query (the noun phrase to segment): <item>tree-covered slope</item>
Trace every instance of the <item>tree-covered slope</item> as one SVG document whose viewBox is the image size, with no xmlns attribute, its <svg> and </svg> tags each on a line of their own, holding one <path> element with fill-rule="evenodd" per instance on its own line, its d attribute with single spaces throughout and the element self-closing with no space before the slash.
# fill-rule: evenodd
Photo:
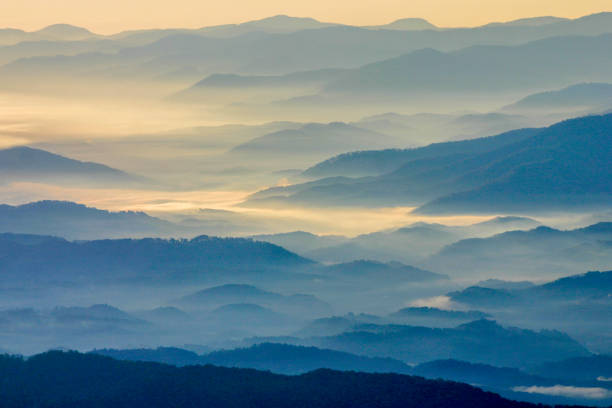
<svg viewBox="0 0 612 408">
<path fill-rule="evenodd" d="M 42 408 L 137 407 L 236 407 L 320 407 L 374 407 L 437 408 L 532 407 L 533 405 L 508 400 L 465 384 L 393 374 L 372 374 L 319 370 L 303 375 L 291 377 L 247 369 L 223 368 L 211 366 L 190 366 L 181 368 L 155 363 L 119 361 L 104 356 L 57 352 L 49 352 L 24 360 L 6 356 L 0 358 L 0 392 L 3 408 L 17 408 L 36 406 Z"/>
</svg>

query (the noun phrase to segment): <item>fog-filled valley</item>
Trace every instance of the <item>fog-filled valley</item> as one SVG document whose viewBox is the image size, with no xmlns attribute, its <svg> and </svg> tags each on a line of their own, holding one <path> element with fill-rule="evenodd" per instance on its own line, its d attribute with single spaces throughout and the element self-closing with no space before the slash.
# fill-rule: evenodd
<svg viewBox="0 0 612 408">
<path fill-rule="evenodd" d="M 101 34 L 69 24 L 56 24 L 36 31 L 0 27 L 0 407 L 215 406 L 479 407 L 612 406 L 612 12 L 603 12 L 576 18 L 537 17 L 473 27 L 440 27 L 416 17 L 379 25 L 349 25 L 281 15 L 241 23 L 199 28 L 165 28 Z"/>
</svg>

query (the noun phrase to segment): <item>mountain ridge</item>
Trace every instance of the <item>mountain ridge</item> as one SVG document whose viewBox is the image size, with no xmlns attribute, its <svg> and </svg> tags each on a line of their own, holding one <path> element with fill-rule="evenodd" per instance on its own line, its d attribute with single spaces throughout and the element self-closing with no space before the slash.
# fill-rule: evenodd
<svg viewBox="0 0 612 408">
<path fill-rule="evenodd" d="M 247 406 L 298 407 L 317 405 L 323 408 L 342 406 L 362 407 L 377 406 L 382 408 L 402 406 L 409 408 L 431 408 L 445 406 L 451 401 L 454 407 L 468 407 L 531 408 L 535 405 L 507 400 L 468 385 L 438 380 L 438 381 L 394 374 L 370 374 L 332 371 L 323 369 L 299 376 L 290 377 L 253 370 L 204 366 L 179 368 L 157 363 L 118 361 L 105 356 L 54 351 L 34 356 L 26 360 L 15 357 L 1 357 L 0 370 L 4 373 L 12 372 L 18 375 L 4 376 L 11 379 L 9 383 L 3 383 L 2 391 L 6 408 L 17 408 L 34 401 L 49 407 L 56 403 L 66 408 L 99 406 L 101 402 L 118 407 L 163 407 L 180 404 L 186 401 L 197 401 L 219 407 Z M 80 398 L 73 398 L 76 389 Z"/>
<path fill-rule="evenodd" d="M 612 114 L 590 116 L 563 121 L 545 128 L 513 131 L 494 137 L 428 146 L 407 151 L 403 154 L 422 155 L 423 159 L 414 159 L 389 172 L 376 176 L 357 178 L 322 179 L 309 183 L 271 190 L 267 199 L 265 190 L 250 197 L 252 202 L 265 205 L 268 200 L 295 204 L 360 205 L 370 206 L 393 205 L 419 206 L 416 213 L 441 214 L 446 212 L 463 213 L 519 212 L 550 206 L 555 209 L 590 208 L 606 207 L 612 193 L 609 181 L 612 175 L 606 163 L 612 150 L 612 142 L 607 134 L 612 128 Z M 478 151 L 473 147 L 482 148 L 482 144 L 495 147 Z M 505 140 L 509 143 L 494 146 L 496 142 Z M 451 151 L 445 154 L 436 153 L 447 148 Z M 394 152 L 397 157 L 402 158 L 402 153 Z"/>
<path fill-rule="evenodd" d="M 60 182 L 66 179 L 71 179 L 78 183 L 99 184 L 144 184 L 147 180 L 143 177 L 135 176 L 99 163 L 79 161 L 46 151 L 25 146 L 21 146 L 0 150 L 0 169 L 6 176 L 5 182 L 10 180 L 47 181 Z"/>
</svg>

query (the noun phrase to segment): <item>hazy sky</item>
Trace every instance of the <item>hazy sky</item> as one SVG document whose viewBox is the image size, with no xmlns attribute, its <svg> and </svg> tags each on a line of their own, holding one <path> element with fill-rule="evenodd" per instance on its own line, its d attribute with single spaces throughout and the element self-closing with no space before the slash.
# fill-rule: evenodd
<svg viewBox="0 0 612 408">
<path fill-rule="evenodd" d="M 2 8 L 0 15 L 0 27 L 13 27 L 32 30 L 60 22 L 83 26 L 100 33 L 110 33 L 128 29 L 162 27 L 200 27 L 210 25 L 241 22 L 279 14 L 314 17 L 320 20 L 358 25 L 379 24 L 406 17 L 423 17 L 440 26 L 472 26 L 494 21 L 503 21 L 532 16 L 553 15 L 563 17 L 575 17 L 612 9 L 611 0 L 365 0 L 236 0 L 230 1 L 188 0 L 1 0 Z"/>
</svg>

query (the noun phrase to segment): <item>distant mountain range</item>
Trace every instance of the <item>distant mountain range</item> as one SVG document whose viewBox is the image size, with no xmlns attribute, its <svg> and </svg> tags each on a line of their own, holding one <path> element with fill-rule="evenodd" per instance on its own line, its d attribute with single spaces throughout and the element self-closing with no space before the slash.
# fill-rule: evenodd
<svg viewBox="0 0 612 408">
<path fill-rule="evenodd" d="M 89 240 L 110 238 L 179 237 L 193 237 L 209 233 L 224 235 L 228 234 L 237 235 L 244 227 L 249 231 L 262 229 L 255 218 L 241 217 L 234 212 L 203 209 L 195 216 L 188 216 L 170 221 L 151 216 L 140 211 L 107 211 L 68 201 L 45 200 L 16 205 L 0 204 L 0 232 L 8 232 L 20 234 L 33 234 L 58 236 L 71 240 Z"/>
<path fill-rule="evenodd" d="M 434 254 L 446 246 L 457 241 L 471 237 L 484 237 L 511 230 L 521 230 L 530 229 L 540 224 L 536 220 L 523 217 L 497 217 L 488 221 L 466 226 L 447 226 L 439 224 L 417 223 L 396 229 L 360 235 L 336 244 L 326 243 L 323 236 L 320 242 L 321 247 L 305 252 L 292 244 L 284 241 L 282 236 L 269 241 L 288 248 L 309 258 L 323 262 L 347 262 L 364 257 L 380 261 L 397 260 L 411 264 L 420 264 L 428 257 Z M 453 273 L 450 269 L 443 273 Z"/>
<path fill-rule="evenodd" d="M 65 184 L 94 186 L 131 185 L 144 184 L 147 180 L 101 164 L 75 160 L 51 153 L 43 150 L 26 147 L 15 147 L 7 149 L 0 150 L 0 170 L 4 175 L 2 183 L 17 181 L 46 182 Z"/>
<path fill-rule="evenodd" d="M 16 327 L 33 329 L 42 330 L 70 330 L 71 332 L 94 333 L 102 331 L 115 332 L 126 329 L 141 330 L 146 327 L 148 323 L 112 306 L 104 304 L 99 304 L 86 307 L 56 307 L 50 310 L 41 311 L 32 309 L 11 309 L 0 312 L 4 334 L 14 331 Z"/>
<path fill-rule="evenodd" d="M 443 108 L 449 108 L 457 97 L 472 98 L 487 96 L 501 101 L 516 97 L 517 92 L 529 93 L 558 88 L 581 82 L 612 82 L 609 72 L 612 65 L 612 58 L 607 57 L 612 46 L 612 33 L 597 36 L 559 36 L 513 45 L 494 45 L 486 41 L 458 49 L 444 50 L 438 47 L 425 46 L 402 52 L 398 51 L 390 58 L 380 58 L 358 66 L 328 62 L 305 72 L 262 76 L 258 74 L 223 77 L 223 82 L 215 74 L 180 92 L 177 98 L 193 102 L 209 103 L 214 93 L 223 90 L 228 94 L 241 88 L 265 110 L 295 115 L 301 110 L 309 110 L 320 114 L 333 107 L 344 110 L 360 108 L 375 103 L 385 110 L 402 103 L 414 107 L 419 100 L 422 106 L 433 106 L 432 99 L 442 99 Z M 268 94 L 279 87 L 285 89 L 285 94 L 277 92 L 276 99 L 267 107 Z M 304 71 L 312 59 L 291 72 Z M 591 65 L 579 64 L 580 60 L 598 61 Z M 438 35 L 439 31 L 424 31 Z M 253 106 L 255 113 L 262 109 Z M 248 105 L 241 107 L 249 112 Z M 574 56 L 567 62 L 568 54 Z M 389 35 L 394 32 L 382 31 Z"/>
<path fill-rule="evenodd" d="M 289 297 L 283 302 L 264 306 L 245 302 L 223 303 L 210 309 L 188 308 L 187 312 L 174 307 L 164 306 L 153 309 L 127 311 L 105 304 L 98 304 L 90 306 L 57 306 L 50 308 L 32 308 L 7 308 L 0 311 L 0 345 L 10 345 L 13 352 L 31 354 L 60 346 L 65 348 L 82 350 L 104 347 L 127 347 L 139 339 L 149 345 L 174 344 L 188 338 L 192 341 L 205 344 L 247 337 L 270 335 L 281 335 L 295 331 L 311 319 L 331 312 L 328 305 L 312 296 L 303 295 L 297 299 Z M 300 302 L 301 298 L 308 298 L 310 303 Z M 97 290 L 104 291 L 104 286 L 97 286 Z M 51 285 L 48 290 L 55 290 Z"/>
<path fill-rule="evenodd" d="M 30 354 L 55 347 L 67 345 L 71 348 L 87 349 L 105 344 L 125 345 L 141 336 L 160 335 L 159 329 L 149 322 L 105 303 L 85 307 L 81 306 L 55 307 L 48 309 L 17 308 L 0 310 L 0 342 L 11 346 L 13 352 Z"/>
<path fill-rule="evenodd" d="M 527 277 L 537 272 L 539 276 L 557 276 L 570 274 L 576 270 L 604 269 L 611 260 L 608 242 L 611 238 L 608 223 L 599 223 L 586 228 L 564 231 L 544 227 L 535 229 L 540 224 L 532 219 L 521 217 L 497 217 L 485 222 L 464 226 L 419 223 L 392 230 L 375 232 L 351 238 L 339 236 L 320 236 L 301 232 L 295 233 L 253 236 L 253 240 L 268 242 L 280 246 L 309 259 L 335 264 L 310 268 L 310 272 L 327 282 L 380 282 L 381 275 L 389 282 L 434 282 L 444 280 L 445 276 L 483 279 L 490 278 L 492 269 L 499 276 Z M 10 240 L 19 240 L 19 234 L 57 235 L 69 239 L 97 239 L 101 238 L 199 235 L 200 223 L 173 223 L 136 212 L 110 212 L 68 202 L 44 201 L 17 206 L 0 205 L 0 232 L 12 233 Z M 457 269 L 456 264 L 462 264 L 465 268 Z M 66 241 L 67 246 L 76 245 Z M 520 259 L 516 259 L 516 254 L 521 254 Z"/>
<path fill-rule="evenodd" d="M 343 24 L 321 22 L 311 18 L 294 17 L 286 15 L 277 15 L 239 24 L 228 24 L 204 27 L 197 29 L 159 29 L 124 31 L 106 37 L 120 39 L 132 37 L 141 37 L 180 32 L 199 32 L 207 36 L 220 37 L 230 37 L 251 32 L 280 33 L 288 33 L 303 30 L 324 28 L 332 26 L 339 26 Z M 492 27 L 537 27 L 546 26 L 546 30 L 551 31 L 551 35 L 572 32 L 577 32 L 571 30 L 590 30 L 589 34 L 601 32 L 607 17 L 605 12 L 586 16 L 576 19 L 569 19 L 550 16 L 526 18 L 505 22 L 497 22 L 484 25 L 475 29 L 485 31 Z M 67 24 L 54 24 L 39 30 L 30 32 L 13 28 L 0 29 L 0 43 L 23 41 L 43 38 L 68 41 L 93 37 L 104 37 L 99 34 L 95 34 L 85 28 Z M 458 29 L 451 29 L 438 27 L 421 18 L 403 18 L 384 25 L 364 26 L 362 28 L 377 30 L 386 29 L 414 31 L 434 29 L 450 31 L 462 31 Z"/>
<path fill-rule="evenodd" d="M 403 308 L 395 312 L 381 316 L 363 313 L 359 314 L 349 313 L 345 315 L 319 318 L 311 321 L 294 333 L 295 336 L 304 338 L 313 337 L 333 336 L 346 332 L 359 330 L 362 326 L 371 324 L 382 325 L 386 324 L 446 328 L 453 328 L 460 324 L 468 323 L 476 320 L 492 318 L 492 316 L 478 310 L 447 310 L 431 307 L 411 307 Z"/>
<path fill-rule="evenodd" d="M 529 371 L 537 375 L 558 378 L 564 380 L 575 380 L 595 382 L 604 383 L 608 382 L 612 375 L 612 356 L 608 355 L 595 355 L 587 357 L 580 357 L 554 362 L 545 363 L 531 367 Z"/>
<path fill-rule="evenodd" d="M 492 316 L 482 312 L 474 310 L 465 311 L 451 310 L 444 310 L 428 307 L 407 307 L 397 311 L 387 316 L 387 319 L 397 324 L 414 325 L 418 325 L 430 327 L 450 327 L 462 322 L 462 323 L 489 318 Z"/>
<path fill-rule="evenodd" d="M 333 79 L 341 77 L 345 70 L 341 69 L 323 69 L 311 71 L 297 72 L 277 76 L 263 75 L 211 74 L 188 88 L 173 95 L 170 100 L 189 102 L 197 102 L 208 97 L 228 98 L 224 94 L 240 92 L 247 95 L 251 92 L 263 91 L 267 93 L 276 91 L 278 94 L 277 98 L 282 96 L 282 90 L 298 89 L 304 92 L 310 89 L 317 89 Z"/>
<path fill-rule="evenodd" d="M 232 280 L 255 273 L 261 280 L 314 263 L 275 245 L 244 239 L 200 236 L 190 240 L 141 239 L 105 240 L 72 242 L 61 239 L 46 239 L 32 240 L 17 234 L 0 234 L 0 267 L 4 272 L 0 278 L 4 284 L 14 286 L 60 285 L 70 282 L 77 285 L 94 283 L 103 284 L 137 283 L 141 285 L 165 285 L 173 282 L 177 284 L 215 282 L 224 279 Z M 231 273 L 231 277 L 224 277 L 226 273 Z M 258 273 L 264 269 L 265 274 Z"/>
<path fill-rule="evenodd" d="M 235 303 L 255 303 L 266 304 L 279 301 L 283 296 L 279 294 L 262 290 L 252 285 L 236 284 L 229 284 L 205 289 L 183 297 L 177 301 L 179 304 L 197 308 L 214 308 L 220 305 Z"/>
<path fill-rule="evenodd" d="M 532 112 L 535 110 L 548 111 L 565 111 L 581 109 L 588 110 L 599 109 L 603 111 L 612 108 L 612 84 L 606 83 L 581 83 L 556 91 L 551 91 L 533 94 L 526 97 L 509 106 L 504 107 L 502 111 L 513 112 Z"/>
<path fill-rule="evenodd" d="M 389 135 L 404 142 L 402 148 L 420 146 L 442 141 L 469 139 L 492 135 L 516 129 L 543 125 L 540 118 L 534 118 L 527 115 L 502 112 L 476 113 L 460 114 L 459 115 L 434 113 L 404 114 L 389 112 L 387 113 L 367 116 L 358 121 L 351 123 L 352 125 Z M 364 173 L 335 174 L 338 175 L 369 175 L 368 169 L 364 169 Z M 391 144 L 385 148 L 392 148 Z M 551 124 L 555 121 L 551 119 Z"/>
<path fill-rule="evenodd" d="M 248 333 L 269 333 L 271 329 L 273 332 L 284 331 L 292 328 L 296 323 L 288 315 L 257 304 L 243 302 L 241 303 L 226 304 L 218 307 L 208 314 L 208 324 L 211 325 L 221 331 L 230 331 L 233 329 L 244 336 Z M 299 318 L 305 318 L 316 314 L 311 314 L 307 312 L 302 308 L 303 315 Z"/>
<path fill-rule="evenodd" d="M 434 254 L 447 245 L 470 237 L 486 237 L 508 231 L 515 230 L 528 230 L 541 225 L 538 221 L 526 217 L 507 216 L 503 217 L 495 217 L 487 221 L 465 226 L 451 226 L 429 223 L 416 223 L 395 229 L 379 231 L 352 237 L 317 235 L 299 231 L 288 233 L 271 234 L 252 236 L 253 239 L 272 243 L 283 247 L 308 258 L 324 262 L 348 263 L 354 261 L 365 259 L 387 262 L 391 259 L 411 264 L 420 263 L 429 256 Z"/>
<path fill-rule="evenodd" d="M 489 306 L 531 304 L 536 298 L 542 305 L 546 302 L 561 303 L 577 303 L 581 301 L 598 301 L 609 302 L 609 296 L 612 291 L 612 271 L 605 272 L 592 272 L 558 279 L 548 283 L 520 289 L 494 289 L 475 286 L 458 292 L 454 292 L 449 295 L 452 300 L 475 307 Z"/>
<path fill-rule="evenodd" d="M 499 149 L 526 139 L 536 134 L 537 130 L 524 129 L 520 131 L 512 131 L 493 136 L 470 140 L 435 143 L 423 147 L 407 149 L 388 149 L 376 151 L 359 151 L 346 153 L 333 157 L 315 165 L 304 171 L 304 175 L 311 178 L 351 177 L 362 176 L 373 176 L 382 175 L 395 171 L 407 163 L 414 162 L 415 164 L 433 162 L 442 158 L 462 155 L 467 157 L 468 155 L 481 154 Z"/>
<path fill-rule="evenodd" d="M 598 37 L 564 37 L 545 39 L 516 46 L 476 46 L 448 53 L 430 49 L 424 49 L 395 58 L 363 66 L 326 85 L 324 91 L 331 93 L 345 93 L 350 95 L 365 94 L 379 94 L 390 95 L 407 92 L 419 94 L 423 92 L 439 92 L 443 94 L 451 94 L 462 91 L 469 91 L 482 93 L 520 89 L 549 88 L 589 78 L 593 81 L 604 81 L 612 79 L 605 71 L 612 63 L 612 59 L 601 58 L 601 52 L 609 50 L 612 45 L 612 38 L 608 33 Z M 574 55 L 583 60 L 598 61 L 597 66 L 585 69 L 578 64 L 567 63 L 566 55 Z M 562 67 L 555 65 L 562 61 L 566 62 Z"/>
<path fill-rule="evenodd" d="M 573 273 L 577 270 L 588 270 L 605 269 L 612 261 L 612 223 L 604 222 L 581 228 L 565 231 L 544 227 L 540 227 L 526 231 L 509 231 L 489 237 L 464 239 L 446 246 L 423 262 L 424 266 L 435 271 L 443 271 L 454 276 L 485 278 L 490 277 L 492 270 L 499 276 L 527 279 L 531 276 L 543 276 L 557 277 Z"/>
<path fill-rule="evenodd" d="M 246 349 L 227 350 L 217 351 L 201 357 L 204 362 L 218 366 L 252 368 L 287 374 L 300 374 L 322 368 L 338 369 L 345 371 L 378 372 L 393 372 L 405 374 L 409 372 L 408 366 L 401 362 L 393 359 L 363 357 L 347 353 L 330 350 L 323 350 L 312 347 L 303 347 L 279 344 L 264 343 L 256 345 Z"/>
<path fill-rule="evenodd" d="M 29 32 L 17 29 L 8 28 L 0 29 L 0 45 L 8 45 L 26 41 L 72 41 L 89 40 L 98 36 L 87 29 L 67 24 L 54 24 L 39 30 Z"/>
<path fill-rule="evenodd" d="M 496 136 L 463 141 L 432 144 L 424 147 L 402 150 L 388 150 L 347 153 L 327 160 L 305 171 L 305 175 L 311 177 L 324 177 L 314 181 L 283 187 L 275 187 L 255 193 L 248 199 L 251 204 L 286 200 L 293 203 L 308 203 L 354 205 L 385 203 L 385 205 L 396 204 L 417 204 L 426 200 L 422 195 L 429 191 L 429 196 L 444 193 L 429 180 L 423 180 L 430 172 L 439 178 L 449 174 L 451 168 L 455 176 L 460 169 L 452 164 L 461 164 L 473 158 L 503 149 L 528 139 L 539 132 L 533 128 L 525 130 L 513 131 Z M 423 179 L 422 191 L 409 191 L 421 186 Z M 368 176 L 351 178 L 352 174 Z M 402 180 L 402 170 L 408 180 Z M 449 188 L 457 188 L 455 183 Z M 438 177 L 438 167 L 441 173 Z"/>
<path fill-rule="evenodd" d="M 0 232 L 7 232 L 21 234 L 54 235 L 69 239 L 88 239 L 122 237 L 133 237 L 188 235 L 197 235 L 197 226 L 190 230 L 187 226 L 179 225 L 150 216 L 144 213 L 131 211 L 113 212 L 102 210 L 71 202 L 57 201 L 40 201 L 16 206 L 0 204 Z"/>
<path fill-rule="evenodd" d="M 222 350 L 203 355 L 174 348 L 118 350 L 94 350 L 93 353 L 104 355 L 120 360 L 143 361 L 154 361 L 178 366 L 211 364 L 226 367 L 249 368 L 272 371 L 276 373 L 293 375 L 300 374 L 322 368 L 326 368 L 345 371 L 410 373 L 410 367 L 398 360 L 379 358 L 371 358 L 330 350 L 271 343 L 263 343 L 244 349 Z"/>
<path fill-rule="evenodd" d="M 605 272 L 591 272 L 580 275 L 574 275 L 543 284 L 525 287 L 495 289 L 479 286 L 472 286 L 460 291 L 452 292 L 447 295 L 454 306 L 475 308 L 489 313 L 509 323 L 563 330 L 582 342 L 595 352 L 610 354 L 612 350 L 612 331 L 609 323 L 612 307 L 610 296 L 612 292 L 612 271 Z"/>
<path fill-rule="evenodd" d="M 59 39 L 54 37 L 25 35 L 31 39 L 15 43 L 3 44 L 3 40 L 10 41 L 4 30 L 0 29 L 0 65 L 7 64 L 25 58 L 42 57 L 46 57 L 50 58 L 59 55 L 71 56 L 87 52 L 109 53 L 116 52 L 121 49 L 121 44 L 111 40 L 97 37 L 93 34 L 90 38 L 79 40 L 76 39 L 68 40 Z M 21 34 L 16 34 L 15 41 Z"/>
<path fill-rule="evenodd" d="M 354 27 L 281 16 L 243 24 L 212 27 L 195 30 L 146 30 L 121 33 L 108 37 L 95 37 L 114 43 L 105 50 L 93 41 L 90 50 L 51 56 L 36 50 L 8 63 L 2 70 L 7 79 L 2 84 L 9 87 L 18 80 L 20 88 L 28 85 L 26 79 L 34 75 L 60 79 L 77 74 L 82 80 L 119 75 L 134 79 L 149 80 L 183 76 L 185 82 L 219 72 L 237 74 L 265 75 L 332 68 L 354 68 L 430 47 L 445 52 L 478 45 L 516 45 L 532 41 L 567 36 L 594 36 L 610 33 L 610 13 L 601 13 L 572 20 L 548 19 L 517 23 L 491 25 L 474 28 L 436 29 L 420 20 L 406 20 L 379 27 Z M 544 46 L 527 54 L 512 51 L 515 56 L 500 62 L 495 53 L 484 49 L 467 52 L 464 59 L 474 62 L 483 50 L 488 57 L 479 61 L 477 65 L 498 70 L 498 80 L 486 85 L 497 88 L 507 86 L 504 74 L 513 78 L 528 66 L 520 61 L 522 57 L 531 57 L 533 72 L 543 73 L 542 61 L 547 61 L 549 75 L 538 75 L 538 80 L 559 86 L 562 75 L 573 75 L 579 71 L 593 76 L 579 78 L 573 82 L 588 80 L 603 80 L 608 62 L 605 45 L 595 56 L 598 63 L 579 66 L 573 62 L 595 47 L 579 47 L 580 41 L 597 41 L 577 38 L 557 40 L 556 46 Z M 436 54 L 423 59 L 415 55 L 420 63 L 407 66 L 417 74 L 413 83 L 435 85 L 436 66 L 416 72 L 417 67 L 437 62 Z M 372 85 L 387 87 L 394 80 L 369 79 L 367 83 L 359 83 L 356 76 L 366 73 L 367 69 L 328 88 L 350 90 L 349 84 L 372 89 Z M 454 71 L 463 57 L 458 55 L 440 56 Z M 454 84 L 472 83 L 477 76 L 477 71 L 469 78 L 469 70 L 462 70 L 463 81 L 455 80 Z M 550 55 L 567 55 L 569 51 L 574 57 L 563 64 L 554 64 L 556 59 Z M 407 75 L 397 88 L 405 90 L 408 85 Z M 10 31 L 13 40 L 7 40 L 4 44 L 14 44 L 17 32 Z M 442 79 L 443 68 L 438 68 L 438 78 Z"/>
<path fill-rule="evenodd" d="M 366 26 L 363 28 L 374 29 L 399 30 L 414 31 L 435 29 L 439 28 L 426 20 L 419 18 L 404 18 L 392 22 L 388 24 L 384 25 L 372 26 Z"/>
<path fill-rule="evenodd" d="M 316 316 L 328 315 L 332 313 L 332 309 L 329 304 L 311 295 L 298 294 L 286 296 L 276 293 L 262 290 L 252 285 L 238 284 L 229 284 L 205 289 L 178 299 L 175 303 L 187 309 L 198 310 L 211 310 L 220 307 L 232 304 L 253 304 L 259 306 L 264 306 L 285 314 L 297 316 L 302 318 Z"/>
<path fill-rule="evenodd" d="M 370 281 L 378 279 L 387 283 L 396 282 L 400 283 L 419 282 L 427 282 L 450 279 L 448 276 L 431 272 L 397 262 L 384 263 L 376 261 L 360 260 L 332 265 L 326 267 L 322 274 L 334 278 L 342 277 L 354 281 Z"/>
<path fill-rule="evenodd" d="M 377 148 L 416 146 L 433 141 L 487 135 L 494 132 L 530 125 L 542 125 L 542 119 L 534 120 L 524 115 L 495 114 L 437 115 L 433 114 L 403 115 L 390 113 L 368 117 L 354 122 L 309 123 L 277 122 L 260 125 L 234 125 L 199 127 L 174 130 L 152 135 L 136 136 L 121 140 L 87 143 L 76 140 L 58 143 L 40 143 L 33 145 L 39 149 L 61 152 L 69 157 L 93 157 L 101 162 L 112 155 L 114 162 L 130 163 L 130 170 L 148 176 L 139 178 L 141 183 L 129 183 L 138 187 L 168 190 L 202 189 L 218 183 L 233 188 L 257 188 L 263 184 L 276 184 L 281 177 L 293 181 L 305 181 L 300 171 L 333 154 L 356 150 Z M 49 180 L 66 185 L 100 185 L 100 182 L 78 181 L 85 176 L 66 176 L 62 172 Z M 156 164 L 161 153 L 168 162 L 169 170 L 164 171 Z M 46 181 L 52 176 L 38 171 L 36 177 L 28 175 L 33 180 Z M 169 142 L 174 147 L 168 156 L 160 150 L 167 149 Z M 199 154 L 208 156 L 210 160 L 202 161 Z M 135 148 L 140 152 L 136 158 L 133 153 Z M 129 184 L 118 182 L 109 186 Z M 206 233 L 215 232 L 209 229 Z"/>
<path fill-rule="evenodd" d="M 490 138 L 434 145 L 405 151 L 384 151 L 342 156 L 318 167 L 334 168 L 355 160 L 373 164 L 379 162 L 388 163 L 380 171 L 382 175 L 359 178 L 327 178 L 283 188 L 279 187 L 257 193 L 251 197 L 250 203 L 263 205 L 267 202 L 286 202 L 294 204 L 343 205 L 420 205 L 419 213 L 453 213 L 526 211 L 560 209 L 605 208 L 611 201 L 610 179 L 612 175 L 606 165 L 612 150 L 612 143 L 608 135 L 612 128 L 612 114 L 568 120 L 543 129 L 518 130 Z"/>
<path fill-rule="evenodd" d="M 298 345 L 313 346 L 375 357 L 389 357 L 412 363 L 419 363 L 439 359 L 453 358 L 473 362 L 512 367 L 523 367 L 527 361 L 534 363 L 558 360 L 566 358 L 588 356 L 589 352 L 580 344 L 565 334 L 553 331 L 544 331 L 538 332 L 514 328 L 505 328 L 492 321 L 483 319 L 461 325 L 454 328 L 444 328 L 440 329 L 414 326 L 363 324 L 341 334 L 323 337 L 297 338 L 286 337 L 281 339 L 267 338 L 245 339 L 246 343 L 255 344 L 268 341 L 279 341 Z"/>
<path fill-rule="evenodd" d="M 90 157 L 102 162 L 112 155 L 114 163 L 129 163 L 130 170 L 147 176 L 150 182 L 145 187 L 167 191 L 209 188 L 213 184 L 225 185 L 229 188 L 252 189 L 269 184 L 275 185 L 281 178 L 287 178 L 289 182 L 306 180 L 300 171 L 333 154 L 362 149 L 415 146 L 442 140 L 476 137 L 515 128 L 553 123 L 552 119 L 531 118 L 525 115 L 491 113 L 454 115 L 431 114 L 405 115 L 389 113 L 380 115 L 369 116 L 357 121 L 309 123 L 289 122 L 276 122 L 254 125 L 199 126 L 153 134 L 130 137 L 126 139 L 85 143 L 76 139 L 59 143 L 37 143 L 33 147 L 59 152 L 70 157 Z M 167 162 L 168 169 L 162 168 L 157 164 L 161 154 Z M 62 182 L 68 184 L 72 179 L 68 178 Z M 204 155 L 210 160 L 200 160 Z M 211 228 L 205 233 L 215 233 Z M 173 148 L 167 153 L 170 144 Z"/>
<path fill-rule="evenodd" d="M 294 231 L 294 232 L 271 234 L 264 234 L 251 236 L 254 240 L 268 242 L 284 247 L 294 252 L 303 251 L 310 251 L 329 246 L 340 244 L 346 242 L 347 238 L 343 236 L 335 235 L 317 235 L 303 231 Z"/>
<path fill-rule="evenodd" d="M 99 321 L 103 322 L 110 321 L 124 322 L 127 324 L 138 324 L 138 320 L 127 313 L 108 305 L 99 304 L 88 307 L 56 307 L 51 313 L 52 316 L 59 321 L 67 322 L 84 320 Z"/>
<path fill-rule="evenodd" d="M 274 33 L 290 33 L 303 30 L 318 29 L 333 26 L 338 24 L 320 22 L 312 18 L 307 18 L 293 17 L 285 15 L 278 15 L 270 17 L 238 24 L 231 24 L 199 28 L 199 32 L 206 36 L 221 37 L 231 37 L 246 34 L 251 32 Z"/>
<path fill-rule="evenodd" d="M 282 130 L 259 137 L 234 147 L 229 153 L 240 158 L 249 158 L 256 157 L 264 162 L 273 161 L 285 162 L 289 165 L 297 167 L 307 166 L 314 161 L 327 157 L 331 153 L 338 153 L 350 150 L 380 148 L 386 146 L 398 146 L 403 144 L 400 140 L 371 130 L 364 129 L 348 124 L 336 122 L 338 123 L 320 124 L 314 123 L 305 125 L 297 129 Z"/>
<path fill-rule="evenodd" d="M 336 335 L 353 330 L 354 327 L 357 327 L 363 324 L 380 324 L 386 322 L 386 320 L 379 316 L 368 314 L 358 314 L 350 313 L 343 316 L 334 316 L 315 319 L 309 322 L 303 327 L 292 335 L 296 337 L 306 338 L 311 337 L 318 337 Z"/>
</svg>

